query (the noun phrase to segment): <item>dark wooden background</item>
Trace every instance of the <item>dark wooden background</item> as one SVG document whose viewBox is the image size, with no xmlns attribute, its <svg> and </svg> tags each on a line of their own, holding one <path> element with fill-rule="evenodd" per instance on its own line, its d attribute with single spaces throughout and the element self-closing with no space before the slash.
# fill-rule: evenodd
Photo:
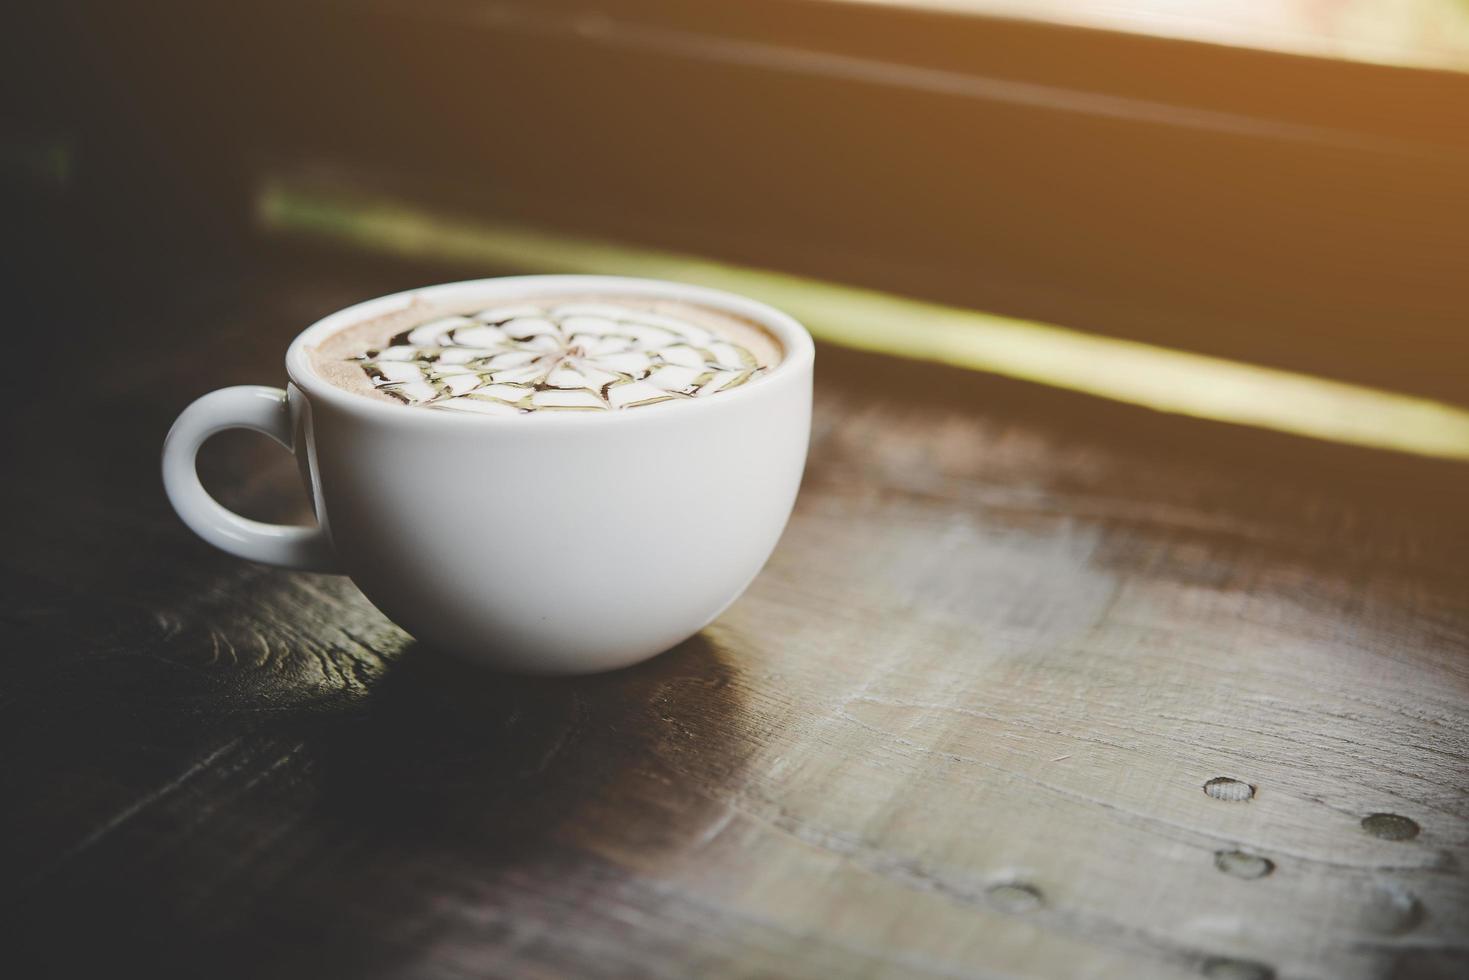
<svg viewBox="0 0 1469 980">
<path fill-rule="evenodd" d="M 361 170 L 419 200 L 797 272 L 1106 333 L 1464 401 L 1463 269 L 1469 268 L 1469 75 L 1306 58 L 1222 46 L 875 5 L 789 0 L 694 5 L 663 0 L 262 0 L 256 3 L 62 0 L 18 6 L 0 43 L 0 107 L 28 133 L 64 133 L 78 150 L 75 179 L 104 227 L 191 220 L 194 234 L 235 227 L 249 204 L 250 177 L 283 162 L 324 159 Z"/>
<path fill-rule="evenodd" d="M 312 154 L 364 148 L 344 104 L 407 124 L 447 46 L 534 78 L 554 49 L 608 69 L 606 90 L 673 108 L 684 95 L 646 62 L 599 49 L 606 24 L 567 38 L 539 21 L 482 38 L 453 17 L 467 5 L 314 7 L 284 32 L 266 15 L 149 3 L 135 20 L 70 3 L 74 63 L 7 39 L 38 93 L 18 103 L 17 131 L 44 132 L 43 103 L 75 103 L 83 152 L 69 183 L 5 185 L 5 408 L 0 426 L 0 972 L 13 976 L 367 977 L 606 976 L 1461 977 L 1469 966 L 1469 469 L 1175 417 L 971 373 L 822 347 L 810 467 L 790 530 L 753 589 L 703 635 L 639 668 L 585 680 L 533 681 L 482 673 L 422 648 L 376 613 L 344 578 L 265 570 L 210 551 L 170 514 L 157 473 L 162 434 L 187 401 L 221 384 L 281 382 L 284 344 L 318 316 L 361 298 L 497 269 L 418 265 L 248 235 L 249 176 L 310 134 Z M 583 184 L 513 148 L 488 191 L 464 196 L 464 173 L 422 182 L 425 196 L 556 222 L 546 190 L 618 195 L 630 213 L 584 214 L 588 228 L 1095 328 L 1452 397 L 1462 396 L 1462 284 L 1450 274 L 1464 245 L 1459 81 L 1342 66 L 1340 92 L 1404 92 L 1399 112 L 1310 98 L 1309 85 L 1237 89 L 1246 116 L 1268 99 L 1288 121 L 1417 148 L 1374 183 L 1376 155 L 1335 144 L 1067 114 L 1032 116 L 989 98 L 943 105 L 878 91 L 823 143 L 804 135 L 846 97 L 817 79 L 767 87 L 720 66 L 696 68 L 749 139 L 781 138 L 824 198 L 783 197 L 800 221 L 734 210 L 691 183 L 637 179 L 629 144 L 603 141 L 618 165 Z M 262 519 L 302 520 L 306 509 L 290 459 L 263 438 L 222 436 L 204 452 L 205 481 L 227 504 Z M 923 168 L 946 152 L 870 154 L 860 138 L 917 110 L 973 135 L 974 183 Z M 305 56 L 394 39 L 353 74 L 300 75 Z M 547 117 L 567 126 L 622 118 L 585 85 Z M 994 79 L 1026 71 L 1024 27 L 996 27 Z M 1162 46 L 1135 62 L 1161 72 L 1181 50 L 1218 69 L 1259 57 Z M 1193 113 L 1224 92 L 1201 67 L 1169 90 Z M 268 139 L 237 144 L 234 107 L 285 122 Z M 913 58 L 971 63 L 957 34 L 953 51 L 913 41 Z M 1068 88 L 1110 92 L 1132 75 L 1097 70 Z M 362 159 L 411 179 L 398 147 Z M 761 174 L 748 147 L 716 143 L 744 173 Z M 404 133 L 469 137 L 429 116 Z M 95 88 L 45 88 L 77 64 Z M 756 110 L 786 96 L 801 112 L 772 122 Z M 873 395 L 876 377 L 896 377 L 911 398 Z M 31 7 L 38 39 L 67 22 Z M 775 18 L 780 46 L 812 22 Z M 1071 154 L 1065 182 L 1036 166 Z M 866 162 L 828 181 L 832 157 Z M 1094 54 L 1088 31 L 1053 36 Z"/>
</svg>

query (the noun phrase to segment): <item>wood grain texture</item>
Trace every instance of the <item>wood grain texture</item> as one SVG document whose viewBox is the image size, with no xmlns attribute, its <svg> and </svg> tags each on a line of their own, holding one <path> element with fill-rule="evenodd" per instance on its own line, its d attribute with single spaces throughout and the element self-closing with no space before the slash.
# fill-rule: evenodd
<svg viewBox="0 0 1469 980">
<path fill-rule="evenodd" d="M 489 270 L 429 269 L 278 249 L 218 266 L 135 255 L 94 289 L 21 292 L 21 315 L 57 322 L 49 354 L 70 373 L 15 378 L 4 430 L 6 547 L 0 557 L 0 882 L 10 976 L 83 975 L 122 965 L 157 976 L 363 977 L 616 976 L 1215 977 L 1352 978 L 1461 976 L 1469 965 L 1469 583 L 1465 469 L 1147 413 L 961 372 L 822 349 L 812 458 L 796 513 L 773 560 L 745 597 L 699 637 L 635 670 L 575 681 L 531 681 L 482 673 L 421 648 L 372 609 L 346 579 L 263 570 L 212 552 L 170 515 L 155 470 L 162 433 L 187 400 L 221 384 L 278 381 L 284 342 L 318 315 L 368 295 Z M 230 504 L 260 517 L 301 518 L 304 505 L 290 460 L 264 441 L 240 436 L 206 452 L 206 480 Z M 880 393 L 891 374 L 921 393 L 903 402 Z M 1244 786 L 1205 793 L 1218 776 Z"/>
</svg>

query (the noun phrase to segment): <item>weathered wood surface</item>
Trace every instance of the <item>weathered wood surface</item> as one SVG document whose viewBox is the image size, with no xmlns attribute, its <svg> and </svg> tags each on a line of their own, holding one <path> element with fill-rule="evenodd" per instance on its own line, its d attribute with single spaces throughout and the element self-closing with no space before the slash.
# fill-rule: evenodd
<svg viewBox="0 0 1469 980">
<path fill-rule="evenodd" d="M 6 384 L 0 612 L 0 884 L 8 976 L 71 975 L 130 967 L 155 976 L 366 977 L 595 976 L 1450 977 L 1469 969 L 1469 501 L 1466 469 L 1172 418 L 949 370 L 822 349 L 812 458 L 796 514 L 773 560 L 745 597 L 700 637 L 638 669 L 578 681 L 529 681 L 481 673 L 415 646 L 341 578 L 268 571 L 215 553 L 187 533 L 165 505 L 155 463 L 166 425 L 190 398 L 225 383 L 280 382 L 283 344 L 314 317 L 361 297 L 468 273 L 295 253 L 202 271 L 131 259 L 141 284 L 21 292 L 20 320 L 47 323 L 47 341 Z M 210 482 L 226 501 L 258 516 L 300 517 L 303 505 L 289 459 L 262 439 L 225 437 L 207 453 Z M 881 371 L 920 391 L 905 401 L 873 392 Z"/>
</svg>

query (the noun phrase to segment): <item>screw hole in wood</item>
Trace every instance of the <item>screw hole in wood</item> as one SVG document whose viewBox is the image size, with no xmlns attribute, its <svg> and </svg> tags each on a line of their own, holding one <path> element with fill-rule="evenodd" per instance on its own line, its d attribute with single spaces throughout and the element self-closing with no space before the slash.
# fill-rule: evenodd
<svg viewBox="0 0 1469 980">
<path fill-rule="evenodd" d="M 1361 826 L 1368 833 L 1383 840 L 1398 841 L 1410 840 L 1417 837 L 1421 828 L 1416 822 L 1409 818 L 1400 815 L 1388 813 L 1373 813 L 1362 819 Z"/>
<path fill-rule="evenodd" d="M 1265 877 L 1274 872 L 1276 866 L 1270 859 L 1238 850 L 1217 851 L 1214 856 L 1214 864 L 1219 871 L 1241 879 L 1251 880 Z"/>
<path fill-rule="evenodd" d="M 1256 791 L 1255 786 L 1234 778 L 1221 776 L 1208 780 L 1203 786 L 1204 793 L 1214 799 L 1229 802 L 1243 802 L 1252 799 Z"/>
</svg>

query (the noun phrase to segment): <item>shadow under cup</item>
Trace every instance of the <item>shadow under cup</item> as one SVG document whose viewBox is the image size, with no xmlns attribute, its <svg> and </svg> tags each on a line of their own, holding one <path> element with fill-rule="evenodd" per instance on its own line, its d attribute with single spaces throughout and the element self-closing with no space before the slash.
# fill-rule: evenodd
<svg viewBox="0 0 1469 980">
<path fill-rule="evenodd" d="M 808 333 L 787 315 L 739 296 L 678 284 L 608 277 L 548 276 L 486 280 L 433 287 L 374 300 L 329 316 L 297 337 L 286 357 L 291 381 L 286 402 L 298 453 L 330 551 L 325 563 L 350 576 L 374 605 L 414 636 L 432 646 L 503 670 L 544 674 L 587 673 L 627 666 L 670 648 L 703 628 L 744 591 L 770 555 L 791 512 L 805 462 L 810 425 L 813 348 Z M 335 332 L 415 303 L 486 307 L 529 295 L 554 293 L 668 299 L 735 314 L 766 329 L 782 347 L 782 359 L 752 383 L 705 397 L 606 412 L 535 412 L 511 417 L 471 415 L 393 403 L 336 388 L 310 369 L 309 350 Z"/>
</svg>

